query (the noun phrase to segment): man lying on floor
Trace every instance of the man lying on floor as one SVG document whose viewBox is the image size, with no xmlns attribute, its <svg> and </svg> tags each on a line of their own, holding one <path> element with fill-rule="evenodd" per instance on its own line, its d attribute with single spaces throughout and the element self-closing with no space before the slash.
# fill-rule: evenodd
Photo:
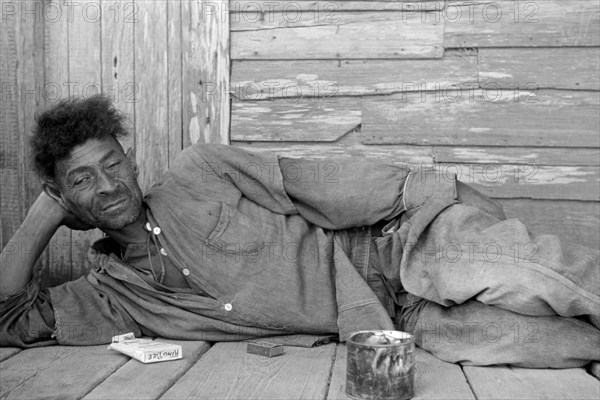
<svg viewBox="0 0 600 400">
<path fill-rule="evenodd" d="M 130 151 L 124 152 L 117 139 L 126 134 L 122 117 L 105 97 L 64 101 L 39 116 L 32 141 L 36 165 L 44 180 L 43 189 L 26 218 L 2 252 L 0 295 L 1 345 L 26 347 L 55 344 L 80 345 L 108 343 L 113 335 L 129 332 L 175 339 L 222 341 L 279 336 L 293 340 L 338 335 L 343 342 L 352 331 L 367 329 L 398 329 L 415 333 L 417 344 L 443 360 L 478 365 L 505 363 L 531 367 L 576 367 L 600 358 L 599 252 L 572 244 L 566 246 L 552 235 L 531 236 L 521 221 L 506 218 L 497 203 L 452 178 L 430 171 L 351 159 L 318 162 L 254 153 L 223 145 L 193 145 L 183 150 L 164 177 L 143 196 L 137 182 L 138 168 Z M 108 236 L 95 243 L 89 253 L 93 269 L 86 277 L 41 291 L 32 276 L 33 265 L 60 225 L 82 230 L 98 227 Z"/>
</svg>

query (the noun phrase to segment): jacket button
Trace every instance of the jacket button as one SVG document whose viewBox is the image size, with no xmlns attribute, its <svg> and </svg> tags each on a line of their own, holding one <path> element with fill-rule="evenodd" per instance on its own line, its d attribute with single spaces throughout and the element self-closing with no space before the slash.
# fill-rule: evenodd
<svg viewBox="0 0 600 400">
<path fill-rule="evenodd" d="M 190 272 L 187 268 L 182 270 L 183 275 L 187 276 L 191 273 Z"/>
<path fill-rule="evenodd" d="M 164 248 L 161 248 L 160 250 L 160 254 L 164 256 L 167 256 L 167 253 Z"/>
<path fill-rule="evenodd" d="M 231 311 L 233 309 L 232 304 L 228 303 L 224 305 L 224 309 L 227 311 Z"/>
<path fill-rule="evenodd" d="M 161 228 L 159 227 L 155 227 L 154 229 L 153 227 L 153 232 L 155 235 L 159 235 L 161 232 Z"/>
<path fill-rule="evenodd" d="M 145 228 L 146 230 L 151 231 L 152 229 L 150 223 L 148 223 L 150 222 L 146 223 Z"/>
</svg>

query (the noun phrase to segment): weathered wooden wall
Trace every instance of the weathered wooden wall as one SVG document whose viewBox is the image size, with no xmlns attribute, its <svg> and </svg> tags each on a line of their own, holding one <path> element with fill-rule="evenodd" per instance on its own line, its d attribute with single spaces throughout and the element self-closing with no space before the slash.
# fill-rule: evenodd
<svg viewBox="0 0 600 400">
<path fill-rule="evenodd" d="M 442 170 L 458 172 L 459 178 L 501 201 L 509 216 L 522 218 L 536 232 L 546 232 L 596 248 L 600 239 L 600 4 L 596 1 L 579 0 L 367 1 L 293 1 L 279 1 L 277 6 L 241 0 L 231 10 L 232 105 L 231 144 L 256 149 L 273 149 L 292 155 L 326 158 L 351 154 L 398 163 L 433 166 Z"/>
<path fill-rule="evenodd" d="M 28 138 L 34 122 L 34 114 L 69 96 L 86 97 L 103 91 L 112 98 L 117 107 L 128 116 L 131 135 L 122 144 L 134 150 L 141 170 L 140 181 L 142 188 L 148 188 L 168 166 L 170 161 L 184 147 L 196 141 L 228 143 L 229 100 L 227 91 L 219 88 L 227 87 L 229 76 L 229 21 L 220 14 L 210 13 L 201 0 L 103 0 L 72 2 L 43 0 L 29 1 L 2 1 L 0 85 L 2 91 L 1 152 L 2 183 L 1 204 L 2 229 L 0 240 L 4 246 L 19 225 L 41 189 L 40 181 L 33 169 L 29 154 Z M 101 236 L 101 231 L 75 232 L 61 227 L 39 262 L 43 284 L 50 285 L 80 276 L 88 270 L 86 252 L 90 243 Z M 19 251 L 28 251 L 22 244 Z M 210 1 L 217 6 L 219 1 Z"/>
<path fill-rule="evenodd" d="M 30 162 L 27 140 L 35 113 L 70 95 L 87 96 L 102 90 L 113 97 L 117 106 L 129 116 L 132 135 L 124 144 L 134 149 L 142 171 L 141 185 L 148 188 L 181 148 L 195 141 L 228 142 L 238 146 L 323 158 L 354 155 L 400 163 L 405 162 L 459 172 L 459 177 L 501 201 L 509 214 L 523 219 L 536 231 L 549 232 L 596 248 L 600 237 L 600 105 L 600 20 L 597 0 L 358 1 L 128 0 L 94 0 L 67 4 L 62 1 L 40 0 L 16 1 L 0 0 L 1 179 L 1 240 L 3 247 L 24 217 L 41 188 Z M 82 233 L 61 229 L 40 262 L 45 285 L 76 277 L 86 272 L 85 250 L 99 232 Z M 230 116 L 228 93 L 234 97 Z"/>
</svg>

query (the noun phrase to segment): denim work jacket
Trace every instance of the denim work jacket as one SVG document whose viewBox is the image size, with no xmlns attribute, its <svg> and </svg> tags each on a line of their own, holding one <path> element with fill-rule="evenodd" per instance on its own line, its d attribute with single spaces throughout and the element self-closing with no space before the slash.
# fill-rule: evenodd
<svg viewBox="0 0 600 400">
<path fill-rule="evenodd" d="M 107 343 L 113 335 L 128 332 L 177 339 L 221 341 L 280 335 L 293 343 L 295 334 L 320 336 L 339 335 L 343 342 L 352 331 L 367 329 L 395 329 L 389 313 L 367 282 L 367 277 L 355 259 L 357 254 L 368 254 L 368 248 L 353 249 L 348 239 L 351 229 L 387 222 L 376 244 L 381 269 L 391 293 L 402 295 L 400 264 L 406 232 L 400 230 L 401 213 L 407 209 L 403 195 L 405 184 L 415 188 L 412 203 L 420 204 L 437 193 L 445 193 L 441 202 L 428 202 L 434 208 L 422 207 L 421 230 L 444 207 L 455 202 L 456 190 L 453 179 L 443 186 L 438 179 L 427 179 L 405 167 L 368 161 L 363 159 L 312 160 L 251 153 L 236 147 L 198 144 L 185 148 L 163 178 L 146 195 L 148 227 L 160 246 L 161 252 L 184 278 L 190 289 L 170 288 L 160 284 L 103 247 L 103 241 L 96 242 L 88 254 L 94 268 L 86 277 L 41 291 L 33 281 L 20 292 L 0 300 L 0 345 L 28 346 L 58 343 L 76 345 Z"/>
</svg>

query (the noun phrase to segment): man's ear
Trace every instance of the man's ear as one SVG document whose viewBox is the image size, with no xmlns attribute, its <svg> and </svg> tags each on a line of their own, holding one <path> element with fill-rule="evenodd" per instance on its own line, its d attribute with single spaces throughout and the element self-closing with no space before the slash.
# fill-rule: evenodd
<svg viewBox="0 0 600 400">
<path fill-rule="evenodd" d="M 42 184 L 42 188 L 46 194 L 56 201 L 63 209 L 68 210 L 68 208 L 65 203 L 62 197 L 60 190 L 57 185 L 53 180 L 47 179 Z"/>
<path fill-rule="evenodd" d="M 135 157 L 131 148 L 128 148 L 127 152 L 125 154 L 126 157 L 133 169 L 134 173 L 136 177 L 137 178 L 139 174 L 139 168 L 135 160 Z"/>
</svg>

